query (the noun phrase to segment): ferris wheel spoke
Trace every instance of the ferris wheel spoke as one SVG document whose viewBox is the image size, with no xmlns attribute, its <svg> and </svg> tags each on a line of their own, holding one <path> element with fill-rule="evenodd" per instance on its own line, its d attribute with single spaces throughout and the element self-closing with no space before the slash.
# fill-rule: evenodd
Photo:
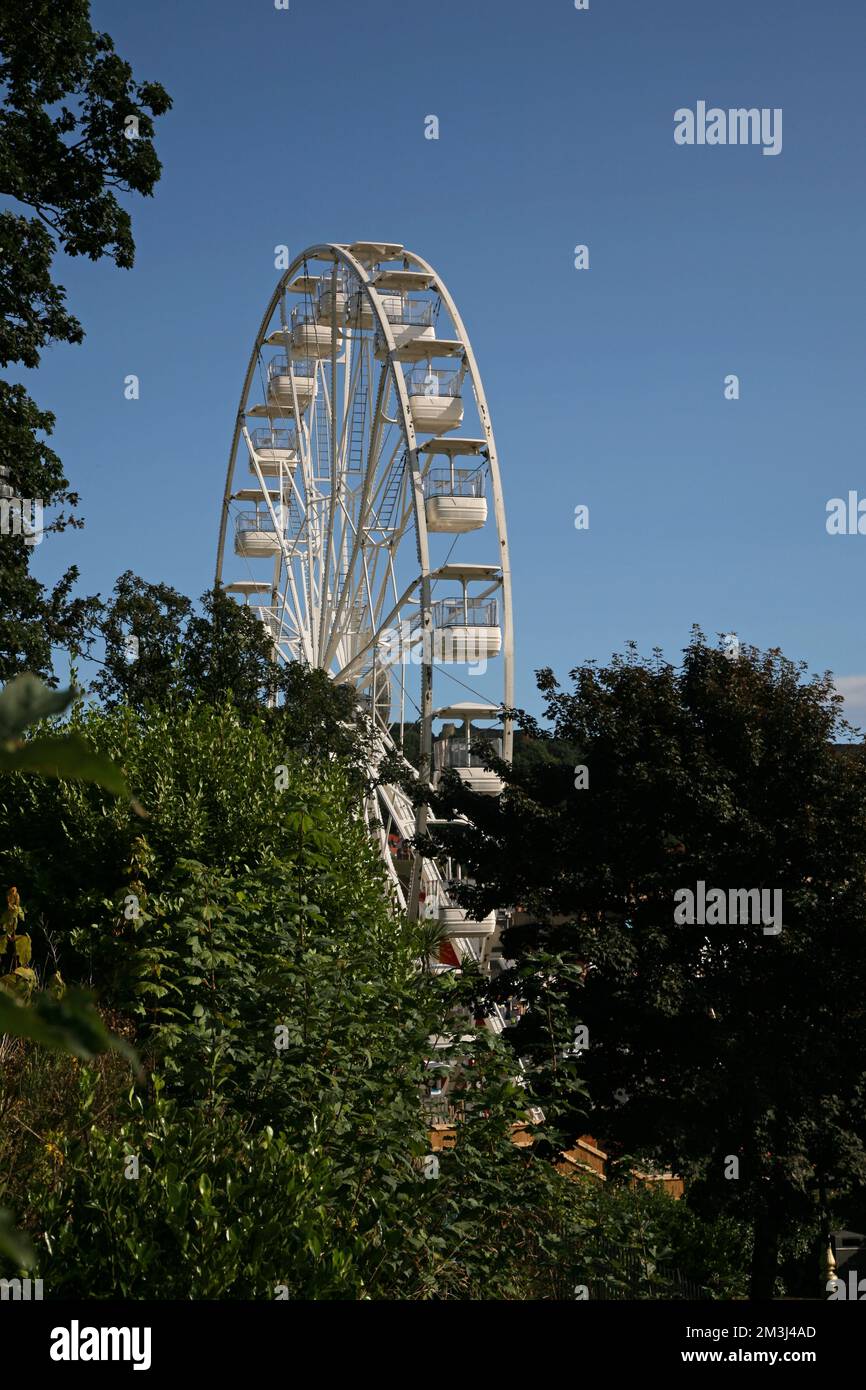
<svg viewBox="0 0 866 1390">
<path fill-rule="evenodd" d="M 345 569 L 336 576 L 335 590 L 338 596 L 334 612 L 333 627 L 331 638 L 323 653 L 322 665 L 328 666 L 340 641 L 340 628 L 347 612 L 356 612 L 366 590 L 368 604 L 371 596 L 367 551 L 371 549 L 370 540 L 370 521 L 374 514 L 374 500 L 376 491 L 375 450 L 381 442 L 381 404 L 384 392 L 385 373 L 383 369 L 380 376 L 366 468 L 360 489 L 354 495 L 357 499 L 357 519 L 350 517 L 347 506 L 343 504 L 344 524 L 342 532 L 345 547 L 351 534 L 351 550 L 347 556 L 344 549 Z M 350 462 L 356 450 L 355 439 L 349 436 L 348 455 Z M 356 457 L 361 457 L 364 431 L 362 421 Z M 347 405 L 353 416 L 355 412 Z M 363 568 L 358 564 L 363 559 Z"/>
</svg>

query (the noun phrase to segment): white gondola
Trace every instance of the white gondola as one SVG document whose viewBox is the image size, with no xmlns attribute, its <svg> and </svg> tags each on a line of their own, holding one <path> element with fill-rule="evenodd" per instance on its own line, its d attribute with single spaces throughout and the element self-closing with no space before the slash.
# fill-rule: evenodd
<svg viewBox="0 0 866 1390">
<path fill-rule="evenodd" d="M 494 935 L 496 928 L 496 912 L 492 912 L 479 921 L 470 918 L 464 908 L 448 904 L 440 904 L 438 914 L 439 922 L 448 938 L 488 938 Z"/>
<path fill-rule="evenodd" d="M 335 285 L 331 276 L 326 275 L 319 278 L 317 285 L 316 316 L 318 323 L 329 328 L 336 316 L 337 325 L 341 325 L 346 321 L 350 297 L 345 274 L 337 274 Z M 328 336 L 329 342 L 328 351 L 330 354 L 330 332 Z"/>
<path fill-rule="evenodd" d="M 449 467 L 430 469 L 425 475 L 423 485 L 427 526 L 429 531 L 456 534 L 465 533 L 482 528 L 487 520 L 487 502 L 485 494 L 485 475 L 481 466 L 470 469 L 454 468 L 453 458 Z"/>
<path fill-rule="evenodd" d="M 289 415 L 293 413 L 295 400 L 300 411 L 306 410 L 313 399 L 315 387 L 314 364 L 308 359 L 289 359 L 284 356 L 278 356 L 269 363 L 267 396 L 269 405 Z"/>
<path fill-rule="evenodd" d="M 346 320 L 347 326 L 354 330 L 368 330 L 373 328 L 374 324 L 373 310 L 369 299 L 365 292 L 359 289 L 350 293 L 348 298 Z"/>
<path fill-rule="evenodd" d="M 499 655 L 502 647 L 502 636 L 496 599 L 480 600 L 467 598 L 464 594 L 463 598 L 450 598 L 439 600 L 432 605 L 433 629 L 433 655 L 435 661 L 447 663 L 476 663 Z"/>
<path fill-rule="evenodd" d="M 481 794 L 497 796 L 502 792 L 504 784 L 499 774 L 485 767 L 485 758 L 488 751 L 501 760 L 504 751 L 501 729 L 485 730 L 473 726 L 473 719 L 491 720 L 500 718 L 501 710 L 495 706 L 470 702 L 459 702 L 444 709 L 434 711 L 433 718 L 446 720 L 440 735 L 433 747 L 434 786 L 445 770 L 454 770 L 462 782 L 472 790 Z M 464 727 L 459 734 L 455 723 L 450 721 L 459 721 Z"/>
<path fill-rule="evenodd" d="M 293 350 L 297 353 L 308 357 L 321 358 L 331 358 L 333 328 L 317 322 L 315 316 L 312 312 L 297 306 L 292 310 L 290 339 Z M 337 351 L 341 350 L 341 329 L 336 329 Z"/>
<path fill-rule="evenodd" d="M 399 349 L 411 341 L 434 343 L 436 335 L 433 320 L 433 305 L 431 301 L 415 299 L 407 294 L 388 292 L 380 294 L 380 305 L 389 323 L 395 344 Z M 376 337 L 375 352 L 377 357 L 384 358 L 390 350 L 384 337 L 380 332 Z"/>
<path fill-rule="evenodd" d="M 281 551 L 280 539 L 275 530 L 269 513 L 264 509 L 257 509 L 253 512 L 239 514 L 236 520 L 234 549 L 238 556 L 246 558 L 271 558 Z"/>
<path fill-rule="evenodd" d="M 503 782 L 499 775 L 485 766 L 484 758 L 485 748 L 489 747 L 496 757 L 502 758 L 502 738 L 495 735 L 487 736 L 474 729 L 467 739 L 449 735 L 439 739 L 433 746 L 435 782 L 445 770 L 453 770 L 468 788 L 480 794 L 498 796 L 503 790 Z"/>
<path fill-rule="evenodd" d="M 293 474 L 298 462 L 297 435 L 295 429 L 259 427 L 251 432 L 251 445 L 262 476 L 271 478 L 278 477 L 283 473 Z M 251 454 L 249 467 L 252 474 L 256 472 L 255 463 Z"/>
<path fill-rule="evenodd" d="M 440 435 L 458 428 L 462 423 L 464 411 L 461 393 L 461 373 L 452 369 L 436 369 L 429 366 L 411 370 L 406 376 L 409 407 L 416 432 Z"/>
</svg>

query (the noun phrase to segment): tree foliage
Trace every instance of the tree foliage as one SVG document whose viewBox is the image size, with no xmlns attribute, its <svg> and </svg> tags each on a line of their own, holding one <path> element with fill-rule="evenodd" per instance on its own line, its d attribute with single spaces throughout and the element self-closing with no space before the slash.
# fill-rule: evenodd
<svg viewBox="0 0 866 1390">
<path fill-rule="evenodd" d="M 863 1122 L 866 964 L 866 781 L 861 748 L 842 758 L 833 740 L 846 733 L 830 676 L 810 678 L 777 651 L 745 650 L 733 661 L 695 632 L 679 667 L 629 651 L 602 669 L 590 664 L 571 671 L 572 689 L 562 690 L 548 671 L 539 674 L 554 738 L 576 745 L 589 785 L 579 788 L 568 765 L 499 766 L 509 785 L 499 804 L 448 784 L 439 810 L 468 813 L 472 823 L 449 834 L 475 886 L 463 889 L 463 900 L 482 911 L 507 902 L 524 909 L 504 948 L 515 964 L 494 985 L 496 993 L 521 992 L 533 1005 L 512 1033 L 517 1051 L 537 1046 L 545 1026 L 539 999 L 553 992 L 573 1023 L 589 1028 L 580 1070 L 592 1099 L 587 1126 L 617 1152 L 672 1167 L 689 1178 L 691 1201 L 714 1213 L 738 1213 L 754 1223 L 753 1293 L 767 1297 L 773 1292 L 781 1234 L 793 1224 L 819 1232 L 831 1217 L 852 1224 L 851 1195 L 866 1178 L 866 1127 Z M 674 918 L 677 891 L 696 888 L 700 880 L 708 889 L 781 891 L 784 930 L 766 933 L 761 924 L 678 925 Z"/>
<path fill-rule="evenodd" d="M 7 891 L 7 907 L 0 924 L 0 1037 L 31 1040 L 43 1047 L 87 1059 L 115 1047 L 137 1065 L 135 1055 L 122 1040 L 110 1035 L 89 999 L 77 991 L 68 991 L 58 970 L 54 972 L 46 990 L 37 993 L 39 979 L 32 963 L 32 940 L 24 928 L 25 914 L 16 885 Z M 127 792 L 120 770 L 72 734 L 23 736 L 32 725 L 65 711 L 73 697 L 73 691 L 54 692 L 30 674 L 18 675 L 0 694 L 0 771 L 68 777 L 90 781 L 114 791 Z M 0 1254 L 26 1268 L 32 1266 L 35 1256 L 28 1240 L 13 1227 L 8 1211 L 0 1208 Z"/>
<path fill-rule="evenodd" d="M 553 1241 L 576 1198 L 538 1149 L 514 1146 L 511 1127 L 527 1112 L 510 1053 L 471 1013 L 477 983 L 424 970 L 424 933 L 392 912 L 382 868 L 357 809 L 356 793 L 340 762 L 286 750 L 278 725 L 198 703 L 179 708 L 77 712 L 76 722 L 94 748 L 117 759 L 149 811 L 145 823 L 86 784 L 10 777 L 0 786 L 0 875 L 15 867 L 26 900 L 34 960 L 55 948 L 67 977 L 88 981 L 103 1001 L 131 1022 L 152 1079 L 107 1116 L 83 1071 L 63 1127 L 52 1125 L 52 1163 L 37 1142 L 5 1172 L 4 1199 L 22 1211 L 39 1256 L 38 1271 L 56 1295 L 273 1297 L 279 1283 L 294 1297 L 525 1297 L 532 1277 L 530 1227 L 548 1230 Z M 460 1136 L 432 1181 L 420 1169 L 430 1141 L 421 1101 L 432 1062 L 464 1071 Z M 139 1179 L 124 1178 L 126 1155 L 139 1156 Z"/>
<path fill-rule="evenodd" d="M 0 216 L 0 366 L 38 367 L 44 347 L 57 342 L 80 343 L 83 327 L 67 309 L 65 289 L 53 281 L 53 262 L 58 249 L 71 256 L 110 257 L 118 267 L 130 268 L 135 257 L 130 218 L 117 194 L 151 195 L 161 169 L 153 144 L 153 118 L 167 112 L 171 101 L 159 84 L 135 81 L 130 66 L 115 52 L 111 39 L 91 27 L 87 0 L 72 0 L 60 7 L 44 0 L 23 6 L 4 0 L 0 7 L 0 192 L 7 204 Z M 51 647 L 56 644 L 80 651 L 92 613 L 92 602 L 71 595 L 79 573 L 73 565 L 48 593 L 30 572 L 32 549 L 21 535 L 0 537 L 0 680 L 28 670 L 51 680 Z M 59 458 L 40 436 L 51 435 L 55 417 L 37 407 L 21 385 L 0 379 L 0 461 L 3 483 L 16 498 L 41 499 L 44 507 L 62 508 L 45 526 L 46 534 L 82 524 L 72 514 L 79 497 L 70 489 Z"/>
<path fill-rule="evenodd" d="M 325 672 L 298 662 L 276 663 L 272 638 L 253 607 L 238 604 L 218 585 L 203 594 L 198 606 L 167 584 L 150 583 L 128 571 L 118 578 L 111 601 L 102 607 L 95 629 L 104 645 L 104 659 L 92 689 L 107 708 L 125 707 L 143 713 L 150 705 L 165 711 L 203 702 L 218 705 L 230 699 L 241 720 L 264 720 L 278 732 L 285 748 L 315 760 L 338 755 L 357 783 L 363 778 L 364 758 L 356 716 L 356 695 L 351 685 L 336 686 Z"/>
</svg>

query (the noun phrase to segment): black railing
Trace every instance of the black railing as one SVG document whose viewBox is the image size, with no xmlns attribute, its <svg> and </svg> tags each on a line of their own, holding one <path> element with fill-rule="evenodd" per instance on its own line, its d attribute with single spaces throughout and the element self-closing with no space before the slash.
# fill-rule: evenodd
<svg viewBox="0 0 866 1390">
<path fill-rule="evenodd" d="M 632 1250 L 625 1250 L 590 1233 L 582 1240 L 572 1235 L 564 1235 L 555 1255 L 540 1251 L 537 1243 L 532 1240 L 528 1258 L 536 1297 L 545 1300 L 572 1301 L 582 1299 L 613 1301 L 649 1300 L 664 1301 L 710 1301 L 713 1295 L 708 1288 L 683 1275 L 675 1265 L 665 1261 L 655 1261 Z"/>
</svg>

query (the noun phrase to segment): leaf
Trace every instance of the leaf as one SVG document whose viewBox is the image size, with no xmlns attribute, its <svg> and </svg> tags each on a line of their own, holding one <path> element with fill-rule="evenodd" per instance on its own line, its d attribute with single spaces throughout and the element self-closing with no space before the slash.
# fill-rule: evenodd
<svg viewBox="0 0 866 1390">
<path fill-rule="evenodd" d="M 35 1263 L 35 1255 L 31 1244 L 26 1236 L 15 1228 L 9 1210 L 0 1207 L 0 1255 L 4 1256 L 11 1260 L 18 1266 L 25 1268 L 31 1268 Z"/>
<path fill-rule="evenodd" d="M 135 1051 L 125 1040 L 110 1033 L 88 999 L 73 991 L 67 991 L 61 1000 L 42 993 L 31 1006 L 18 1003 L 0 988 L 0 1034 L 24 1037 L 51 1049 L 70 1053 L 88 1061 L 97 1053 L 112 1050 L 120 1052 L 140 1074 L 141 1068 Z M 0 983 L 15 978 L 7 975 Z"/>
<path fill-rule="evenodd" d="M 62 736 L 52 735 L 32 739 L 14 748 L 0 748 L 0 771 L 40 774 L 44 776 L 87 781 L 101 786 L 118 795 L 129 798 L 130 793 L 121 769 L 104 755 L 91 749 L 77 733 Z"/>
<path fill-rule="evenodd" d="M 26 934 L 21 934 L 14 937 L 14 947 L 17 958 L 21 966 L 28 966 L 31 959 L 32 945 L 30 936 Z"/>
<path fill-rule="evenodd" d="M 13 972 L 0 976 L 0 995 L 5 991 L 6 997 L 10 996 L 27 999 L 30 995 L 36 982 L 35 972 L 26 968 L 17 967 Z"/>
<path fill-rule="evenodd" d="M 52 690 L 30 672 L 14 677 L 0 693 L 0 741 L 6 741 L 19 737 L 27 727 L 50 715 L 58 714 L 64 711 L 74 699 L 76 692 L 73 687 L 64 691 Z"/>
</svg>

